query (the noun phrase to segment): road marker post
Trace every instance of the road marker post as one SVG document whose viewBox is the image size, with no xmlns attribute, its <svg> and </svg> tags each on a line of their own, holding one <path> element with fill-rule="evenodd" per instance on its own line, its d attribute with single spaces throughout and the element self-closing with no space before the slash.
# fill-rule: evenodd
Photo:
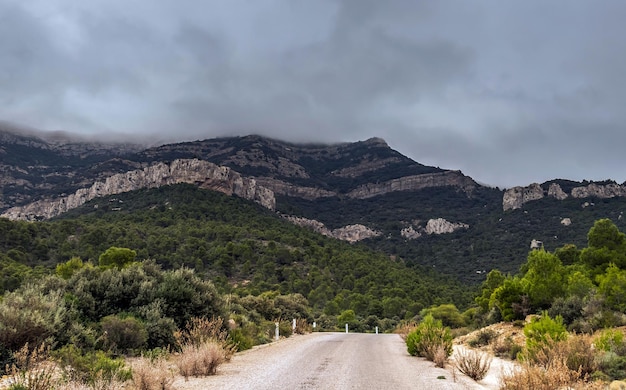
<svg viewBox="0 0 626 390">
<path fill-rule="evenodd" d="M 376 334 L 380 333 L 379 332 L 379 329 L 377 325 L 375 329 Z"/>
<path fill-rule="evenodd" d="M 279 339 L 279 322 L 275 322 L 275 340 L 278 341 Z"/>
<path fill-rule="evenodd" d="M 346 334 L 349 333 L 348 326 L 347 322 L 345 325 L 345 332 Z"/>
</svg>

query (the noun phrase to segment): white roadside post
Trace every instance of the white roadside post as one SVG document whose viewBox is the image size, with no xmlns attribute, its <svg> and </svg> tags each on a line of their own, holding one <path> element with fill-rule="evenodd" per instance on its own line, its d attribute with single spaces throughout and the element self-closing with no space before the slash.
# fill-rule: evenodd
<svg viewBox="0 0 626 390">
<path fill-rule="evenodd" d="M 296 319 L 294 318 L 292 322 L 292 332 L 295 333 L 296 327 Z"/>
<path fill-rule="evenodd" d="M 346 334 L 349 333 L 348 329 L 348 325 L 346 322 L 345 327 L 345 332 Z"/>
<path fill-rule="evenodd" d="M 313 331 L 317 330 L 316 329 L 316 323 L 314 320 L 312 327 L 313 327 Z"/>
<path fill-rule="evenodd" d="M 380 333 L 379 332 L 379 329 L 377 325 L 375 329 L 376 334 Z"/>
<path fill-rule="evenodd" d="M 279 322 L 275 322 L 275 340 L 278 341 L 279 339 Z"/>
</svg>

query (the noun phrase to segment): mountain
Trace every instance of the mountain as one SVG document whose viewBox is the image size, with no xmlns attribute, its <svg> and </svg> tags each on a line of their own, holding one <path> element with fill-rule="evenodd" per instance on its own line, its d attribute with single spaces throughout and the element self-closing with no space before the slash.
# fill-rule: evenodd
<svg viewBox="0 0 626 390">
<path fill-rule="evenodd" d="M 35 220 L 54 217 L 99 197 L 178 183 L 190 183 L 255 201 L 293 223 L 341 240 L 362 243 L 402 261 L 409 266 L 429 268 L 452 275 L 467 283 L 479 283 L 492 268 L 514 273 L 524 261 L 533 240 L 551 249 L 570 243 L 582 246 L 586 243 L 586 233 L 596 219 L 609 217 L 621 228 L 624 223 L 621 212 L 626 204 L 624 187 L 612 182 L 593 183 L 559 180 L 505 190 L 483 186 L 461 172 L 422 165 L 392 149 L 380 137 L 353 143 L 323 144 L 294 144 L 257 136 L 221 138 L 164 145 L 148 148 L 134 144 L 52 141 L 35 136 L 0 131 L 0 166 L 2 189 L 0 208 L 6 218 Z M 109 212 L 123 211 L 123 205 L 118 205 Z"/>
</svg>

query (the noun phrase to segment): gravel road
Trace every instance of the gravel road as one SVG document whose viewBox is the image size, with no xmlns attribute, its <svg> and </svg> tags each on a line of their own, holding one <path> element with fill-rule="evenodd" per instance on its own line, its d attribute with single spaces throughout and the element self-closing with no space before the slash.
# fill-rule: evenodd
<svg viewBox="0 0 626 390">
<path fill-rule="evenodd" d="M 235 355 L 230 363 L 220 366 L 217 376 L 190 379 L 186 381 L 178 378 L 174 384 L 177 389 L 189 389 L 193 390 L 208 389 L 411 389 L 490 389 L 450 369 L 436 368 L 433 363 L 423 359 L 409 356 L 403 341 L 397 334 L 379 334 L 314 333 L 304 336 L 296 336 Z"/>
</svg>

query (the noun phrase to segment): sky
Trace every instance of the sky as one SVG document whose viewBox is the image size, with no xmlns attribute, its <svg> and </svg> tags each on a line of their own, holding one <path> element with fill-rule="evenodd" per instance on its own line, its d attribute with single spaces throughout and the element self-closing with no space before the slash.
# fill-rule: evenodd
<svg viewBox="0 0 626 390">
<path fill-rule="evenodd" d="M 88 0 L 0 0 L 0 121 L 51 131 L 64 131 L 91 136 L 176 141 L 203 139 L 219 136 L 257 134 L 292 142 L 351 142 L 376 137 L 384 138 L 391 147 L 423 164 L 461 171 L 482 183 L 504 188 L 555 179 L 626 181 L 626 2 L 603 0 L 429 0 Z"/>
</svg>

